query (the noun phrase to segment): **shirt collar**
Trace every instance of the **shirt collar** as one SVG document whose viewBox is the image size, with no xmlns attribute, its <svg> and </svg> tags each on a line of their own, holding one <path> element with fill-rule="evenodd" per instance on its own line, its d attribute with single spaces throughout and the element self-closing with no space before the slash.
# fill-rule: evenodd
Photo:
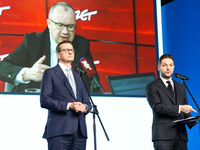
<svg viewBox="0 0 200 150">
<path fill-rule="evenodd" d="M 167 88 L 168 85 L 169 84 L 165 82 L 169 81 L 170 81 L 170 82 L 173 88 L 174 86 L 174 84 L 172 78 L 171 78 L 168 80 L 164 78 L 161 76 L 160 77 L 161 79 Z"/>
<path fill-rule="evenodd" d="M 67 70 L 65 69 L 69 67 L 67 67 L 63 64 L 59 62 L 59 64 L 62 70 Z M 71 69 L 71 65 L 69 68 Z"/>
<path fill-rule="evenodd" d="M 57 44 L 54 40 L 51 35 L 51 33 L 49 33 L 50 35 L 50 40 L 51 46 L 53 50 L 54 54 L 56 52 L 56 48 Z"/>
</svg>

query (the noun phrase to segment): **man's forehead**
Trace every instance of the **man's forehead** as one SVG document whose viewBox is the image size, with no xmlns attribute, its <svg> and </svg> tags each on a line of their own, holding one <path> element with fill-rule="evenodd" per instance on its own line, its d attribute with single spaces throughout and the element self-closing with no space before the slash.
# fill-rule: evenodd
<svg viewBox="0 0 200 150">
<path fill-rule="evenodd" d="M 73 13 L 74 15 L 74 13 L 73 9 L 69 7 L 65 8 L 62 6 L 59 6 L 55 7 L 52 13 L 53 17 L 55 15 L 59 15 L 67 13 Z"/>
<path fill-rule="evenodd" d="M 73 47 L 71 43 L 63 43 L 62 45 L 61 43 L 61 48 L 72 48 Z"/>
<path fill-rule="evenodd" d="M 53 14 L 51 15 L 51 19 L 52 19 L 57 22 L 64 23 L 62 24 L 76 23 L 76 20 L 74 11 L 72 9 L 70 10 L 65 11 L 64 9 L 62 10 L 54 10 Z"/>
<path fill-rule="evenodd" d="M 173 64 L 174 63 L 172 59 L 168 58 L 164 58 L 163 60 L 162 58 L 161 64 L 168 63 L 166 64 L 171 64 L 172 63 Z"/>
</svg>

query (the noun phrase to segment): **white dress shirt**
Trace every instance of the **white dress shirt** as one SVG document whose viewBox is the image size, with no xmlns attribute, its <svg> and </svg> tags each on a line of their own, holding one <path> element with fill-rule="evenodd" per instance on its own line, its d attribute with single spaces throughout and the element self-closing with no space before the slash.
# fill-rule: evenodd
<svg viewBox="0 0 200 150">
<path fill-rule="evenodd" d="M 171 81 L 170 82 L 172 86 L 173 91 L 174 89 L 174 84 L 172 78 L 171 78 L 168 80 L 164 78 L 161 76 L 160 77 L 161 79 L 167 88 L 168 85 L 167 81 Z M 179 107 L 178 113 L 180 113 L 180 104 Z"/>
</svg>

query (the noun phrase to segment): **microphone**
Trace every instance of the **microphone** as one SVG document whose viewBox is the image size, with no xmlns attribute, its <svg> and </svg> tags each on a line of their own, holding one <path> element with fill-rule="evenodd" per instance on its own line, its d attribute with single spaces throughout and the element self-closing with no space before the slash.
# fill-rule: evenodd
<svg viewBox="0 0 200 150">
<path fill-rule="evenodd" d="M 95 70 L 93 68 L 85 57 L 82 57 L 80 60 L 80 62 L 85 71 L 87 72 L 89 77 L 91 77 L 96 74 Z"/>
<path fill-rule="evenodd" d="M 78 72 L 83 74 L 86 75 L 88 73 L 86 71 L 82 70 L 77 66 L 75 66 L 75 70 L 79 71 Z"/>
<path fill-rule="evenodd" d="M 177 78 L 179 78 L 183 80 L 189 80 L 189 78 L 185 76 L 181 75 L 178 73 L 174 73 L 174 76 Z"/>
<path fill-rule="evenodd" d="M 80 60 L 80 62 L 82 66 L 87 73 L 88 76 L 94 80 L 92 81 L 96 84 L 95 85 L 99 87 L 103 94 L 105 92 L 103 88 L 97 79 L 95 75 L 96 75 L 96 72 L 89 62 L 85 57 L 82 57 Z"/>
</svg>

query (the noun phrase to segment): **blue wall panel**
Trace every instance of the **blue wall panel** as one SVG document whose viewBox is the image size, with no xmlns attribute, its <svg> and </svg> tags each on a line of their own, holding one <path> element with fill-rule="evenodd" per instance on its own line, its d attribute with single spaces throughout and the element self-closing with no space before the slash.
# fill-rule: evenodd
<svg viewBox="0 0 200 150">
<path fill-rule="evenodd" d="M 164 54 L 170 54 L 174 57 L 175 61 L 175 72 L 179 73 L 186 76 L 190 78 L 190 80 L 185 82 L 187 85 L 194 98 L 199 106 L 200 108 L 200 77 L 199 79 L 200 73 L 200 32 L 200 0 L 176 0 L 161 7 L 162 11 L 163 37 L 163 46 Z M 188 133 L 189 139 L 188 146 L 189 150 L 195 150 L 199 149 L 200 145 L 200 126 L 198 123 L 195 127 L 190 130 L 188 128 Z M 194 103 L 188 92 L 188 102 L 193 108 L 197 110 L 197 108 Z M 176 79 L 178 78 L 173 77 L 176 81 L 181 82 L 181 79 Z M 197 115 L 196 113 L 192 113 L 193 117 Z"/>
</svg>

